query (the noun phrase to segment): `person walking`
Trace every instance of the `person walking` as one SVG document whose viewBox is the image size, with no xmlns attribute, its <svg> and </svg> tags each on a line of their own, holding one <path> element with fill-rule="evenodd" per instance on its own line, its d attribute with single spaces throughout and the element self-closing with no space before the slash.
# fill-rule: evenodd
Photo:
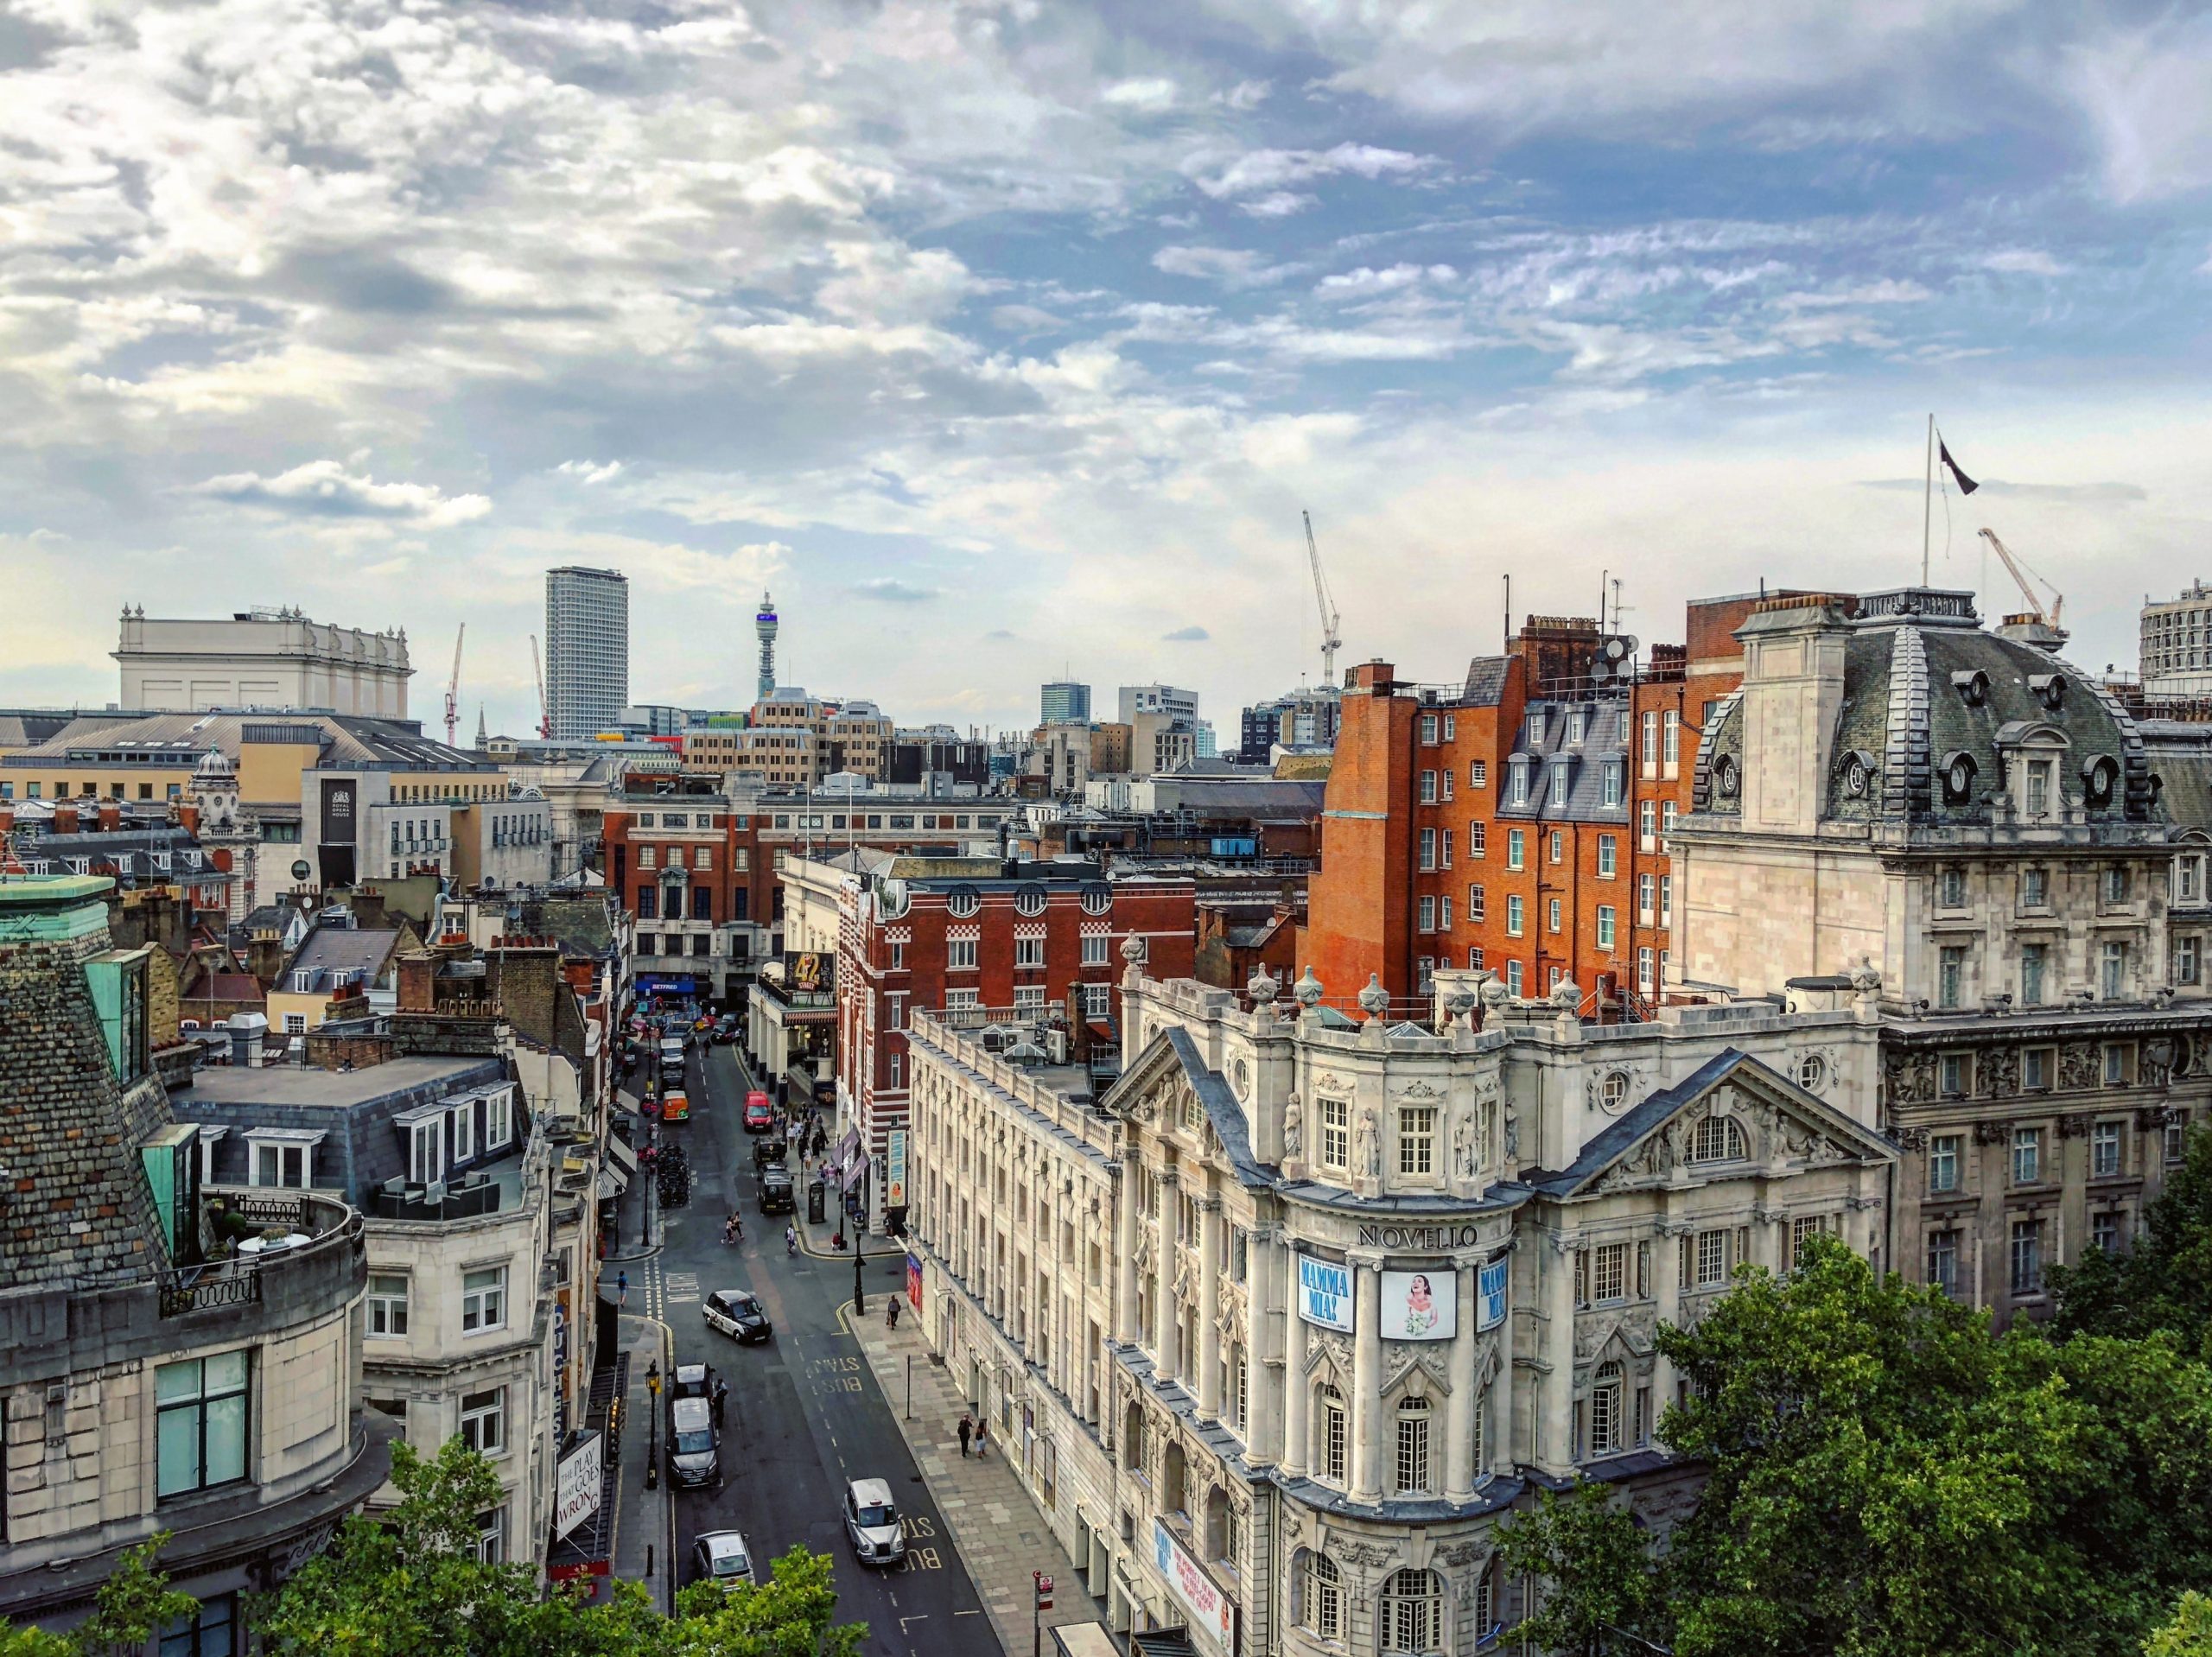
<svg viewBox="0 0 2212 1657">
<path fill-rule="evenodd" d="M 895 1294 L 888 1297 L 887 1303 L 887 1323 L 889 1329 L 895 1331 L 899 1320 L 900 1303 L 899 1298 Z"/>
<path fill-rule="evenodd" d="M 620 1270 L 618 1273 L 618 1305 L 626 1306 L 628 1290 L 626 1270 Z"/>
<path fill-rule="evenodd" d="M 979 1461 L 986 1458 L 988 1447 L 988 1418 L 976 1420 L 975 1430 L 975 1444 L 976 1457 Z"/>
<path fill-rule="evenodd" d="M 957 1431 L 963 1458 L 969 1457 L 970 1442 L 976 1430 L 976 1425 L 969 1414 L 963 1413 L 958 1423 Z"/>
<path fill-rule="evenodd" d="M 718 1375 L 714 1383 L 710 1398 L 710 1413 L 713 1425 L 718 1429 L 723 1425 L 728 1390 L 726 1380 Z"/>
</svg>

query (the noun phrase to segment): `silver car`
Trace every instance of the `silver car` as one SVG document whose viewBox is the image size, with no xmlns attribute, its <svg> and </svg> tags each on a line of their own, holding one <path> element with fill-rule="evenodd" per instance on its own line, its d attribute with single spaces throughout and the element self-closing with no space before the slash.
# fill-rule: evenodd
<svg viewBox="0 0 2212 1657">
<path fill-rule="evenodd" d="M 880 1479 L 859 1479 L 849 1482 L 844 1502 L 844 1521 L 860 1560 L 864 1563 L 891 1563 L 902 1559 L 906 1552 L 904 1528 L 887 1482 Z"/>
<path fill-rule="evenodd" d="M 694 1553 L 694 1580 L 712 1580 L 727 1586 L 741 1582 L 758 1585 L 758 1574 L 744 1536 L 734 1530 L 707 1532 L 696 1540 Z"/>
</svg>

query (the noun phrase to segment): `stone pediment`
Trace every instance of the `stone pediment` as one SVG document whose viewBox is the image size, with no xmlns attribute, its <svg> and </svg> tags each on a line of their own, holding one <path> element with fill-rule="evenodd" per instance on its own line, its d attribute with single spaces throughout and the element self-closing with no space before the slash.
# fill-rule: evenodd
<svg viewBox="0 0 2212 1657">
<path fill-rule="evenodd" d="M 1700 1183 L 1782 1165 L 1796 1170 L 1851 1164 L 1878 1165 L 1895 1159 L 1895 1148 L 1756 1057 L 1730 1048 L 1674 1086 L 1649 1095 L 1586 1144 L 1573 1165 L 1560 1174 L 1531 1176 L 1529 1184 L 1554 1197 L 1580 1197 L 1669 1184 L 1686 1178 Z M 1702 1125 L 1716 1118 L 1732 1126 L 1723 1130 L 1731 1154 L 1706 1160 L 1694 1159 Z"/>
</svg>

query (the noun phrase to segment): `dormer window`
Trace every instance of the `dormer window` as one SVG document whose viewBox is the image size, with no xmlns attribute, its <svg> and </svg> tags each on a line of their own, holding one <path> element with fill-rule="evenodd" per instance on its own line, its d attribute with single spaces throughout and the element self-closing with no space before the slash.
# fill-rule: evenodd
<svg viewBox="0 0 2212 1657">
<path fill-rule="evenodd" d="M 1737 763 L 1732 756 L 1723 754 L 1714 760 L 1713 769 L 1713 784 L 1716 793 L 1723 798 L 1733 798 L 1738 792 L 1738 773 Z"/>
<path fill-rule="evenodd" d="M 2085 765 L 2082 771 L 2086 803 L 2092 807 L 2108 806 L 2112 802 L 2119 778 L 2119 765 L 2110 756 L 2100 756 Z"/>
<path fill-rule="evenodd" d="M 1955 671 L 1951 676 L 1952 685 L 1964 704 L 1970 708 L 1980 708 L 1986 703 L 1989 682 L 1987 674 L 1980 669 Z"/>
<path fill-rule="evenodd" d="M 1526 728 L 1527 746 L 1533 750 L 1541 749 L 1545 727 L 1545 718 L 1541 710 L 1531 710 L 1528 714 Z"/>
<path fill-rule="evenodd" d="M 1960 805 L 1967 803 L 1971 799 L 1978 768 L 1974 757 L 1963 751 L 1954 751 L 1943 757 L 1940 771 L 1943 804 Z"/>
<path fill-rule="evenodd" d="M 1569 745 L 1580 743 L 1584 740 L 1586 717 L 1585 710 L 1576 707 L 1567 712 L 1564 741 Z"/>
<path fill-rule="evenodd" d="M 1517 759 L 1511 763 L 1509 791 L 1510 803 L 1518 806 L 1525 806 L 1529 803 L 1530 789 L 1529 764 L 1527 760 Z"/>
<path fill-rule="evenodd" d="M 2029 817 L 2040 818 L 2050 815 L 2054 762 L 2045 759 L 2030 761 L 2026 768 L 2024 811 Z"/>
<path fill-rule="evenodd" d="M 1563 809 L 1567 807 L 1570 779 L 1569 768 L 1565 765 L 1554 765 L 1550 771 L 1549 803 L 1553 809 Z"/>
<path fill-rule="evenodd" d="M 1871 786 L 1872 771 L 1871 757 L 1863 751 L 1852 751 L 1845 756 L 1841 778 L 1844 794 L 1850 799 L 1866 798 Z"/>
<path fill-rule="evenodd" d="M 2055 712 L 2063 708 L 2067 688 L 2066 676 L 2062 673 L 2054 672 L 2048 674 L 2030 675 L 2028 681 L 2031 690 L 2045 708 Z"/>
</svg>

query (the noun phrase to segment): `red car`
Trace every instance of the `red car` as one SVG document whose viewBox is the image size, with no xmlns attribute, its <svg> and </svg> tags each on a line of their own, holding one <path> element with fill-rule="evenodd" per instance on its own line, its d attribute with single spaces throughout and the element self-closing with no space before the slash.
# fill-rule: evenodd
<svg viewBox="0 0 2212 1657">
<path fill-rule="evenodd" d="M 745 1130 L 750 1133 L 766 1133 L 772 1128 L 772 1115 L 768 1095 L 760 1092 L 748 1093 L 745 1106 L 743 1121 Z"/>
</svg>

